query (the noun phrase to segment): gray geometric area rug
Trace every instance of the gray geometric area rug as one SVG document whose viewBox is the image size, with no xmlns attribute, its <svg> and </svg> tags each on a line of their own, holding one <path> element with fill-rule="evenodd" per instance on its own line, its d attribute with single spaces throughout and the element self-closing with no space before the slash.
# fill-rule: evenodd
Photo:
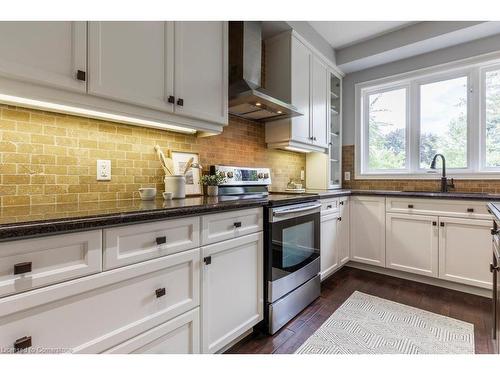
<svg viewBox="0 0 500 375">
<path fill-rule="evenodd" d="M 474 354 L 474 328 L 472 324 L 391 301 L 355 291 L 327 320 L 295 353 L 300 354 Z"/>
</svg>

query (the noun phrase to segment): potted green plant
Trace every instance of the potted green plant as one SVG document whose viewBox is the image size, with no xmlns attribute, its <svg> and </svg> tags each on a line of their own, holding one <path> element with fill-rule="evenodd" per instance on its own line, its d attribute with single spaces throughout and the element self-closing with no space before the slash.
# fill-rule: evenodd
<svg viewBox="0 0 500 375">
<path fill-rule="evenodd" d="M 207 186 L 207 195 L 210 196 L 217 196 L 218 194 L 218 185 L 222 184 L 227 181 L 226 180 L 224 173 L 223 173 L 219 171 L 215 174 L 211 175 L 203 175 L 201 178 L 203 185 Z"/>
</svg>

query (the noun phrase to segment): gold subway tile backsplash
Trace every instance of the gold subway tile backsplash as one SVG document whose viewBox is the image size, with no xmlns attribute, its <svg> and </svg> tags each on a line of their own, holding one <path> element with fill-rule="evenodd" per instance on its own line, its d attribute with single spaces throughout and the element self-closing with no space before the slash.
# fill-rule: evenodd
<svg viewBox="0 0 500 375">
<path fill-rule="evenodd" d="M 350 189 L 375 190 L 409 190 L 438 191 L 440 188 L 440 180 L 438 175 L 435 179 L 411 179 L 407 180 L 385 179 L 355 179 L 355 145 L 345 145 L 342 149 L 342 164 L 343 172 L 349 171 L 351 175 L 350 181 L 343 180 L 343 187 Z M 461 192 L 500 193 L 500 180 L 491 179 L 489 180 L 472 180 L 454 179 L 455 189 L 452 191 Z"/>
<path fill-rule="evenodd" d="M 217 164 L 272 168 L 273 190 L 283 190 L 290 178 L 299 179 L 301 170 L 305 168 L 305 154 L 266 149 L 264 125 L 232 117 L 221 135 L 209 137 L 200 137 L 97 120 L 80 117 L 2 105 L 0 109 L 0 176 L 1 180 L 0 197 L 2 206 L 12 206 L 28 204 L 66 203 L 137 198 L 139 187 L 157 187 L 162 193 L 164 174 L 154 150 L 157 143 L 165 150 L 198 152 L 202 166 Z M 97 159 L 110 159 L 112 164 L 112 181 L 96 181 L 96 163 Z"/>
</svg>

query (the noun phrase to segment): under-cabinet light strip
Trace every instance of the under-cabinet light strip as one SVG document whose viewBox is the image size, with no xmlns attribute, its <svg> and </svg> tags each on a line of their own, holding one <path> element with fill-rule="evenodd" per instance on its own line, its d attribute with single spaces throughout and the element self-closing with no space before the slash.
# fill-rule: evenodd
<svg viewBox="0 0 500 375">
<path fill-rule="evenodd" d="M 0 94 L 0 102 L 6 104 L 20 106 L 25 106 L 31 108 L 47 110 L 88 117 L 115 122 L 137 125 L 141 125 L 178 132 L 190 134 L 196 133 L 196 130 L 179 126 L 173 125 L 121 115 L 103 112 L 82 108 L 66 105 L 20 97 L 2 94 Z"/>
</svg>

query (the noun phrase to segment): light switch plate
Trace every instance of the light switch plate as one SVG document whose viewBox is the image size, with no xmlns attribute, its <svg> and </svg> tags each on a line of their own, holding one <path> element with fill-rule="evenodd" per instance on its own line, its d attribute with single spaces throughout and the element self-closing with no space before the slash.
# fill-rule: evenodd
<svg viewBox="0 0 500 375">
<path fill-rule="evenodd" d="M 348 171 L 344 173 L 344 179 L 347 181 L 349 181 L 351 176 L 350 177 L 350 172 Z"/>
<path fill-rule="evenodd" d="M 96 179 L 99 181 L 107 181 L 111 180 L 111 161 L 109 160 L 97 160 L 97 168 Z"/>
</svg>

